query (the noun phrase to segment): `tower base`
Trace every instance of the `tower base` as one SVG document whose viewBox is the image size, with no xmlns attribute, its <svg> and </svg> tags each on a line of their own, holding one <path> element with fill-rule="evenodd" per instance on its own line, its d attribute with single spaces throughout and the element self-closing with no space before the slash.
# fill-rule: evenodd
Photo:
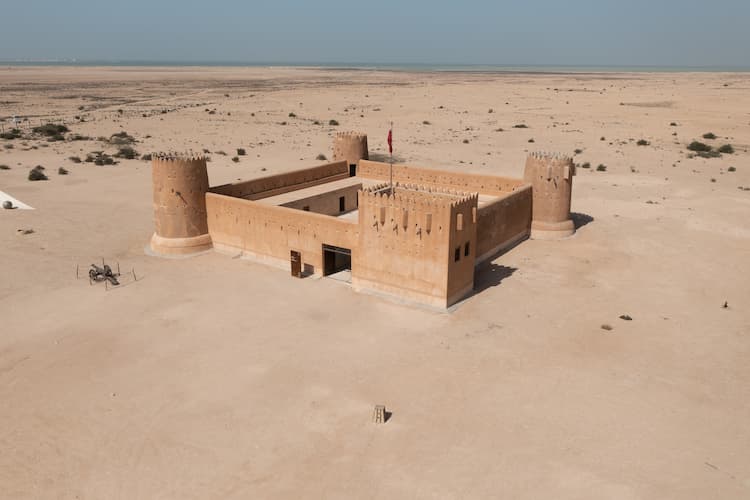
<svg viewBox="0 0 750 500">
<path fill-rule="evenodd" d="M 212 241 L 209 234 L 205 234 L 193 237 L 183 238 L 164 238 L 154 233 L 150 242 L 150 249 L 155 255 L 172 256 L 182 256 L 199 253 L 208 250 L 212 248 Z"/>
<path fill-rule="evenodd" d="M 575 226 L 573 221 L 569 219 L 565 221 L 553 223 L 548 222 L 532 221 L 530 235 L 531 239 L 544 240 L 554 240 L 569 237 L 575 233 Z"/>
</svg>

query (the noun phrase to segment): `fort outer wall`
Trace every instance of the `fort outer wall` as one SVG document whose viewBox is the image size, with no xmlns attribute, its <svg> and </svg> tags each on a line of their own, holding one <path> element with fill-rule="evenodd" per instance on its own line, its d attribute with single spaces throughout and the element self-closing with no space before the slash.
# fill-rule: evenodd
<svg viewBox="0 0 750 500">
<path fill-rule="evenodd" d="M 310 272 L 319 275 L 323 274 L 323 244 L 332 245 L 352 249 L 354 254 L 359 238 L 359 225 L 353 222 L 311 212 L 307 212 L 290 208 L 264 204 L 252 201 L 209 192 L 206 196 L 206 204 L 208 216 L 208 231 L 217 250 L 227 252 L 242 251 L 259 261 L 288 270 L 290 265 L 290 250 L 295 250 L 301 253 L 303 263 Z"/>
<path fill-rule="evenodd" d="M 447 289 L 445 307 L 449 307 L 472 293 L 474 288 L 475 255 L 477 246 L 478 220 L 477 206 L 478 202 L 478 195 L 474 194 L 467 198 L 451 203 L 450 210 L 451 217 L 449 227 L 449 258 L 447 278 Z"/>
<path fill-rule="evenodd" d="M 526 184 L 522 179 L 518 179 L 489 175 L 475 174 L 460 172 L 450 172 L 443 170 L 438 170 L 394 164 L 393 169 L 393 182 L 412 184 L 428 187 L 442 188 L 465 192 L 476 192 L 489 195 L 499 196 L 518 189 Z M 388 181 L 390 177 L 390 164 L 365 160 L 360 160 L 357 175 L 360 177 Z"/>
<path fill-rule="evenodd" d="M 532 187 L 523 180 L 496 176 L 465 173 L 458 173 L 401 165 L 393 165 L 393 181 L 401 183 L 412 183 L 434 188 L 458 189 L 469 192 L 478 192 L 500 198 L 478 208 L 476 265 L 506 250 L 529 236 L 532 217 Z M 390 165 L 386 163 L 362 160 L 359 165 L 358 176 L 381 180 L 388 180 L 390 175 Z"/>
<path fill-rule="evenodd" d="M 505 195 L 483 206 L 478 209 L 478 217 L 476 263 L 480 264 L 507 250 L 530 235 L 532 208 L 532 186 L 524 185 L 513 192 Z"/>
<path fill-rule="evenodd" d="M 426 193 L 397 188 L 396 194 L 391 196 L 374 192 L 360 191 L 359 206 L 359 219 L 360 229 L 359 242 L 352 254 L 352 284 L 355 290 L 372 290 L 441 308 L 447 307 L 455 297 L 448 296 L 454 288 L 464 293 L 469 293 L 473 287 L 473 259 L 469 265 L 453 266 L 451 243 L 453 238 L 451 226 L 455 223 L 459 212 L 471 218 L 471 204 L 476 205 L 476 195 L 462 200 L 438 199 Z M 463 236 L 472 234 L 468 225 Z"/>
<path fill-rule="evenodd" d="M 339 161 L 315 167 L 262 177 L 255 179 L 222 185 L 210 188 L 208 192 L 251 200 L 268 197 L 331 182 L 349 177 L 349 168 L 346 161 Z"/>
</svg>

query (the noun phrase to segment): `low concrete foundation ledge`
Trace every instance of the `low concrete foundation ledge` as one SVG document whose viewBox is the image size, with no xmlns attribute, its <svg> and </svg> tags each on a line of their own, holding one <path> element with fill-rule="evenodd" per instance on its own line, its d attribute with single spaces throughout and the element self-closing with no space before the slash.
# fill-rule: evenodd
<svg viewBox="0 0 750 500">
<path fill-rule="evenodd" d="M 573 220 L 568 220 L 555 223 L 533 221 L 531 225 L 531 231 L 530 235 L 531 239 L 544 240 L 553 240 L 565 238 L 572 236 L 575 232 L 575 226 Z"/>
<path fill-rule="evenodd" d="M 154 233 L 150 242 L 150 249 L 155 255 L 172 256 L 181 256 L 199 253 L 211 249 L 213 245 L 209 234 L 198 235 L 194 237 L 180 238 L 164 238 Z"/>
</svg>

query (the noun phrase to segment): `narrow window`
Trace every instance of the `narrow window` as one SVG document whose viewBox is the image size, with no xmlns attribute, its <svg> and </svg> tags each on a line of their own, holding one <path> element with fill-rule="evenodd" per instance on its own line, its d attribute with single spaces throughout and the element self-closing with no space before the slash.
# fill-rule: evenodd
<svg viewBox="0 0 750 500">
<path fill-rule="evenodd" d="M 469 256 L 470 250 L 470 242 L 466 242 L 464 248 L 464 256 Z"/>
<path fill-rule="evenodd" d="M 460 231 L 463 229 L 463 214 L 458 214 L 457 217 L 457 230 Z"/>
<path fill-rule="evenodd" d="M 457 262 L 460 260 L 460 256 L 461 250 L 460 246 L 455 248 L 454 257 L 454 261 Z"/>
<path fill-rule="evenodd" d="M 345 210 L 345 197 L 339 197 L 339 210 L 340 212 L 344 212 Z"/>
</svg>

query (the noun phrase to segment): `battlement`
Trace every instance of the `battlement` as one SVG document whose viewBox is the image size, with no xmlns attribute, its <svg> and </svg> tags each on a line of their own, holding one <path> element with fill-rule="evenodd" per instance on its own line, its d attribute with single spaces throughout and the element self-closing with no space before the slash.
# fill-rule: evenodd
<svg viewBox="0 0 750 500">
<path fill-rule="evenodd" d="M 337 132 L 335 136 L 338 138 L 350 140 L 366 140 L 367 134 L 362 132 L 354 131 L 343 131 L 341 132 Z"/>
<path fill-rule="evenodd" d="M 381 183 L 362 190 L 361 203 L 367 203 L 369 199 L 390 204 L 408 205 L 441 208 L 453 208 L 467 203 L 476 205 L 478 201 L 478 193 L 471 193 L 445 188 L 420 186 L 415 184 L 403 184 L 397 183 L 392 187 L 387 183 Z"/>
<path fill-rule="evenodd" d="M 538 160 L 553 162 L 558 162 L 566 164 L 572 162 L 572 157 L 561 153 L 554 152 L 538 151 L 533 152 L 528 155 Z"/>
<path fill-rule="evenodd" d="M 152 162 L 180 162 L 184 163 L 201 162 L 207 162 L 206 156 L 201 153 L 185 152 L 177 153 L 179 152 L 161 152 L 152 154 Z"/>
</svg>

